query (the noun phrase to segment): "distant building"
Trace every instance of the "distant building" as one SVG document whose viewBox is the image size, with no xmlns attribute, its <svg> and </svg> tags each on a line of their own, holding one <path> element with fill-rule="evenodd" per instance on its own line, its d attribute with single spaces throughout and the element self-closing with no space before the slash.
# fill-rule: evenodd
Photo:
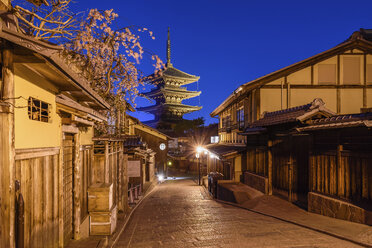
<svg viewBox="0 0 372 248">
<path fill-rule="evenodd" d="M 183 100 L 195 97 L 200 95 L 202 91 L 190 91 L 185 88 L 187 87 L 180 87 L 198 81 L 200 77 L 188 74 L 173 67 L 170 58 L 170 41 L 169 30 L 168 28 L 167 51 L 167 62 L 165 67 L 158 76 L 154 74 L 149 76 L 148 84 L 149 83 L 157 87 L 149 92 L 144 93 L 143 95 L 156 101 L 155 105 L 137 108 L 137 110 L 147 112 L 154 115 L 155 119 L 144 123 L 150 126 L 164 131 L 171 130 L 171 125 L 182 119 L 184 114 L 199 110 L 203 107 L 199 106 L 194 106 L 182 104 Z"/>
</svg>

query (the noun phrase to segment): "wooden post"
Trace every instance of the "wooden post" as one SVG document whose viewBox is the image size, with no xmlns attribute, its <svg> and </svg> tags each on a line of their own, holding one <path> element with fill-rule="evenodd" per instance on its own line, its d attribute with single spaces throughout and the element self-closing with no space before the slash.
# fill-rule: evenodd
<svg viewBox="0 0 372 248">
<path fill-rule="evenodd" d="M 363 57 L 363 108 L 367 108 L 367 72 L 366 68 L 367 62 L 366 54 L 364 54 Z"/>
<path fill-rule="evenodd" d="M 288 170 L 288 201 L 292 202 L 292 198 L 293 184 L 293 155 L 292 148 L 293 150 L 292 141 L 292 137 L 290 134 L 289 141 L 289 149 L 290 149 L 289 153 Z"/>
<path fill-rule="evenodd" d="M 336 104 L 337 114 L 340 114 L 341 110 L 341 93 L 340 86 L 339 88 L 341 82 L 340 81 L 340 74 L 341 76 L 340 67 L 340 55 L 337 55 L 337 79 L 336 85 L 337 83 L 336 96 Z"/>
<path fill-rule="evenodd" d="M 107 141 L 105 141 L 105 153 L 104 170 L 104 181 L 105 183 L 109 183 L 109 142 Z"/>
<path fill-rule="evenodd" d="M 116 125 L 116 133 L 114 134 L 118 135 L 121 135 L 121 112 L 118 108 L 117 112 Z"/>
<path fill-rule="evenodd" d="M 14 78 L 13 55 L 13 49 L 10 43 L 3 40 L 2 43 L 2 76 L 3 74 L 2 81 L 2 98 L 0 101 L 0 224 L 0 247 L 7 247 L 11 248 L 15 247 L 15 192 L 14 188 L 15 174 L 15 160 L 14 129 Z"/>
<path fill-rule="evenodd" d="M 268 166 L 267 164 L 268 180 L 268 195 L 272 195 L 272 169 L 273 171 L 272 165 L 273 161 L 272 160 L 272 140 L 268 140 L 267 147 L 267 160 Z"/>
<path fill-rule="evenodd" d="M 291 91 L 290 82 L 287 82 L 287 77 L 285 77 L 285 79 L 287 87 L 287 109 L 291 107 Z"/>
<path fill-rule="evenodd" d="M 124 177 L 123 170 L 125 169 L 123 168 L 124 164 L 123 142 L 120 142 L 119 145 L 120 145 L 119 152 L 119 157 L 118 172 L 119 170 L 118 179 L 118 208 L 120 211 L 124 211 L 123 199 L 125 196 L 125 191 L 123 191 Z"/>
<path fill-rule="evenodd" d="M 124 212 L 128 212 L 129 211 L 128 200 L 128 194 L 127 196 L 128 188 L 128 175 L 127 171 L 128 159 L 128 154 L 123 154 L 123 189 L 123 208 Z"/>
<path fill-rule="evenodd" d="M 63 149 L 64 132 L 61 132 L 60 151 L 59 155 L 58 174 L 58 224 L 59 228 L 58 239 L 59 240 L 58 245 L 60 247 L 64 247 L 64 229 L 63 212 L 64 206 L 63 177 L 63 158 L 64 154 Z"/>
<path fill-rule="evenodd" d="M 343 191 L 342 189 L 341 191 L 342 185 L 344 182 L 343 178 L 342 177 L 342 168 L 341 170 L 342 162 L 342 157 L 343 145 L 339 144 L 337 145 L 336 164 L 336 169 L 337 171 L 336 182 L 337 180 L 336 185 L 337 185 L 336 190 L 338 196 L 341 196 Z"/>
<path fill-rule="evenodd" d="M 313 150 L 313 135 L 312 133 L 309 137 L 309 143 L 308 156 L 309 160 L 308 164 L 309 168 L 309 176 L 308 189 L 309 193 L 310 191 L 314 191 L 314 182 L 313 184 L 314 176 L 314 171 L 315 173 L 314 167 Z"/>
<path fill-rule="evenodd" d="M 73 187 L 74 199 L 73 205 L 74 223 L 73 222 L 74 228 L 74 239 L 79 241 L 80 237 L 80 223 L 81 219 L 80 192 L 80 182 L 81 184 L 80 171 L 81 162 L 80 155 L 80 134 L 78 133 L 74 135 L 75 145 L 74 149 L 75 153 L 74 160 L 74 165 L 73 163 L 74 169 L 73 171 L 74 175 L 74 183 Z"/>
</svg>

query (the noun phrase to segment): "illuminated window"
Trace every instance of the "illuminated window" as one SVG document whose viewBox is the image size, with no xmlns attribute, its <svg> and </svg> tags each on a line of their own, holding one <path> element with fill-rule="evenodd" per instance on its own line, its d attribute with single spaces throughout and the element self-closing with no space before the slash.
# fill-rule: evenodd
<svg viewBox="0 0 372 248">
<path fill-rule="evenodd" d="M 51 105 L 47 103 L 37 99 L 30 97 L 28 100 L 28 113 L 29 119 L 44 122 L 49 122 L 50 120 L 50 113 Z"/>
<path fill-rule="evenodd" d="M 219 136 L 211 136 L 211 143 L 218 143 L 219 141 Z"/>
<path fill-rule="evenodd" d="M 240 129 L 244 128 L 244 110 L 243 108 L 239 108 L 241 109 L 237 110 L 236 115 L 237 113 L 237 120 L 238 128 Z"/>
<path fill-rule="evenodd" d="M 229 116 L 222 118 L 222 128 L 230 128 L 231 124 L 231 117 Z"/>
</svg>

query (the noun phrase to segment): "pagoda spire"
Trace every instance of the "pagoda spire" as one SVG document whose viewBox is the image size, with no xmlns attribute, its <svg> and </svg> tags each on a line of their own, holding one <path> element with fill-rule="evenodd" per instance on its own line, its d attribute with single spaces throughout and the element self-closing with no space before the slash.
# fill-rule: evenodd
<svg viewBox="0 0 372 248">
<path fill-rule="evenodd" d="M 167 43 L 167 47 L 166 45 L 167 49 L 166 53 L 167 57 L 167 62 L 166 66 L 168 67 L 172 67 L 171 58 L 171 50 L 170 35 L 170 27 L 168 27 L 168 32 Z"/>
</svg>

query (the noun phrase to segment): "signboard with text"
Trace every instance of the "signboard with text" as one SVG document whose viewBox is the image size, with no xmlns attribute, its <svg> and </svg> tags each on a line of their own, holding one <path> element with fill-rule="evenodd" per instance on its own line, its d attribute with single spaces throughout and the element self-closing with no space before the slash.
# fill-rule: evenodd
<svg viewBox="0 0 372 248">
<path fill-rule="evenodd" d="M 128 168 L 127 173 L 128 171 L 128 177 L 140 177 L 140 175 L 141 165 L 139 160 L 136 160 L 132 161 L 128 161 Z"/>
</svg>

